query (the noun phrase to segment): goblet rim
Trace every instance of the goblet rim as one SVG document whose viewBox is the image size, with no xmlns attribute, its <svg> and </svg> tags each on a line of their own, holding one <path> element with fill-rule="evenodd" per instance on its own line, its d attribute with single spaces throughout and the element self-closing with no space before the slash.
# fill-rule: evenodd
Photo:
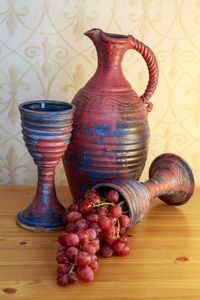
<svg viewBox="0 0 200 300">
<path fill-rule="evenodd" d="M 49 114 L 61 114 L 75 110 L 75 106 L 71 103 L 59 100 L 43 99 L 35 100 L 25 101 L 18 106 L 19 110 L 24 111 L 22 112 L 41 113 L 45 113 L 45 112 Z M 64 105 L 62 106 L 66 107 L 61 110 L 55 110 L 57 109 L 51 110 L 43 110 L 27 108 L 26 106 L 32 105 L 35 104 L 41 104 L 44 103 L 49 104 Z"/>
</svg>

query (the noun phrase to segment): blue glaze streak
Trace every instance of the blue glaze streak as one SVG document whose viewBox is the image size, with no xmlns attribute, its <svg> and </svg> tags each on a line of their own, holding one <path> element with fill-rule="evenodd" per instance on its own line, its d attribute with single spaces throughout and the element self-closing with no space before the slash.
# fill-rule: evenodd
<svg viewBox="0 0 200 300">
<path fill-rule="evenodd" d="M 118 137 L 118 138 L 124 135 L 123 131 L 124 129 L 128 129 L 128 124 L 117 123 L 116 128 L 116 130 L 112 131 L 110 127 L 111 126 L 105 126 L 102 124 L 94 124 L 94 129 L 92 130 L 90 130 L 90 125 L 88 122 L 83 129 L 82 132 L 84 134 L 88 134 L 89 136 L 96 135 L 98 136 L 98 140 L 95 142 L 99 145 L 101 145 L 103 142 L 103 138 L 104 136 L 111 137 Z"/>
<path fill-rule="evenodd" d="M 41 202 L 42 206 L 45 206 L 47 204 L 48 200 L 48 193 L 49 195 L 48 190 L 48 186 L 46 182 L 43 186 L 43 189 Z"/>
</svg>

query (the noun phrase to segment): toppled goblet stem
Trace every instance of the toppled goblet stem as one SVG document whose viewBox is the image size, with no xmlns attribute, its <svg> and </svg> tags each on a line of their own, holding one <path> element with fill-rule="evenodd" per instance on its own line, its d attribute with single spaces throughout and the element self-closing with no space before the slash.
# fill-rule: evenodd
<svg viewBox="0 0 200 300">
<path fill-rule="evenodd" d="M 141 221 L 148 210 L 150 203 L 155 197 L 159 197 L 161 200 L 170 205 L 181 205 L 187 202 L 191 197 L 194 191 L 195 186 L 194 182 L 194 178 L 191 170 L 187 163 L 180 157 L 174 154 L 169 153 L 158 156 L 153 162 L 150 167 L 149 175 L 150 179 L 144 183 L 125 178 L 116 180 L 109 183 L 101 183 L 92 188 L 100 192 L 106 187 L 109 187 L 118 191 L 121 197 L 125 200 L 128 207 L 131 223 L 128 229 L 132 226 Z"/>
<path fill-rule="evenodd" d="M 36 193 L 33 202 L 24 210 L 17 215 L 17 220 L 18 224 L 27 229 L 37 231 L 55 231 L 63 228 L 62 220 L 62 216 L 66 210 L 58 200 L 56 195 L 54 181 L 55 168 L 61 158 L 66 150 L 71 136 L 73 114 L 75 109 L 73 105 L 64 102 L 48 100 L 39 100 L 22 103 L 19 107 L 22 123 L 22 132 L 25 143 L 35 163 L 38 167 L 38 181 Z"/>
</svg>

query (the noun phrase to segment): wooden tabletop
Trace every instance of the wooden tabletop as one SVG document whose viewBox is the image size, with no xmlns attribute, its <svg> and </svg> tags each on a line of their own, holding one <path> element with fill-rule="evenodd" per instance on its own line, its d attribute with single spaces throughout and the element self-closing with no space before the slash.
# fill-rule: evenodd
<svg viewBox="0 0 200 300">
<path fill-rule="evenodd" d="M 35 187 L 0 187 L 0 299 L 19 299 L 27 300 L 31 299 L 54 300 L 60 299 L 115 300 L 119 299 L 144 300 L 179 300 L 191 300 L 195 299 L 200 300 L 200 189 L 196 189 L 195 194 L 188 203 L 180 207 L 167 206 L 158 199 L 154 199 L 146 216 L 136 227 L 128 232 L 131 249 L 131 253 L 126 257 L 99 258 L 100 268 L 95 273 L 94 281 L 90 283 L 80 283 L 63 287 L 59 287 L 56 282 L 56 270 L 57 264 L 55 257 L 58 246 L 57 239 L 58 233 L 37 233 L 25 230 L 17 225 L 15 221 L 16 214 L 27 206 L 33 199 Z M 72 202 L 67 187 L 57 187 L 57 194 L 61 202 L 66 206 Z"/>
</svg>

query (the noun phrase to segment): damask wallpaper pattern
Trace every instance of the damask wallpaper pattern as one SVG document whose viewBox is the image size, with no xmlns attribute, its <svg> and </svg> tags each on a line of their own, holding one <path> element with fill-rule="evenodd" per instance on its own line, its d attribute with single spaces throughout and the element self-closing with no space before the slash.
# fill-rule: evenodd
<svg viewBox="0 0 200 300">
<path fill-rule="evenodd" d="M 158 155 L 164 152 L 173 152 L 185 158 L 193 169 L 197 185 L 200 185 L 200 0 L 48 0 L 0 0 L 0 185 L 34 185 L 36 181 L 36 169 L 29 154 L 25 148 L 21 133 L 20 122 L 17 106 L 24 101 L 35 99 L 49 99 L 64 100 L 70 102 L 76 92 L 81 88 L 96 70 L 96 53 L 90 40 L 82 33 L 94 27 L 98 27 L 108 32 L 134 35 L 138 39 L 142 41 L 154 51 L 158 61 L 160 74 L 157 89 L 151 100 L 155 106 L 149 116 L 151 137 L 148 161 L 141 179 L 147 179 L 149 163 Z M 142 95 L 148 80 L 148 74 L 146 66 L 141 56 L 134 51 L 128 51 L 123 62 L 123 69 L 126 77 L 138 93 Z M 61 163 L 56 169 L 56 185 L 66 185 L 67 183 Z"/>
</svg>

